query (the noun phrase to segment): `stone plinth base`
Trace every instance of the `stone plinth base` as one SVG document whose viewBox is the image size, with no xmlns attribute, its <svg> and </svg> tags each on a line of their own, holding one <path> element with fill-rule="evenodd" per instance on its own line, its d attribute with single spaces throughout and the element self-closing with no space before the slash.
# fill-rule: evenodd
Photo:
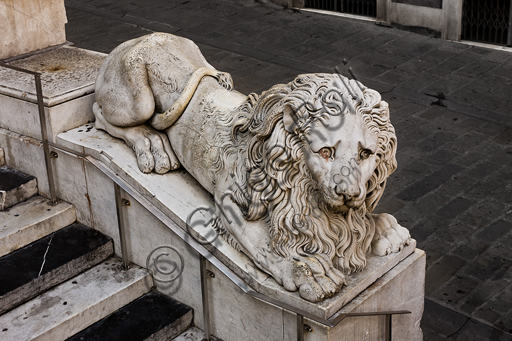
<svg viewBox="0 0 512 341">
<path fill-rule="evenodd" d="M 416 249 L 414 253 L 393 268 L 340 310 L 340 313 L 346 313 L 403 310 L 409 310 L 412 314 L 402 315 L 393 315 L 392 320 L 392 340 L 414 341 L 423 339 L 420 323 L 423 312 L 424 300 L 425 267 L 426 259 L 424 251 Z M 341 340 L 385 340 L 386 325 L 385 316 L 371 316 L 369 317 L 350 317 L 346 318 L 333 328 L 324 327 L 311 322 L 310 326 L 314 329 L 314 333 L 308 333 L 305 340 L 326 340 L 330 341 Z"/>
<path fill-rule="evenodd" d="M 8 63 L 13 66 L 41 73 L 42 90 L 47 121 L 48 139 L 54 142 L 57 134 L 94 120 L 92 105 L 94 101 L 94 90 L 96 75 L 106 55 L 73 47 L 65 46 L 57 49 Z M 32 75 L 0 67 L 0 126 L 13 132 L 41 140 L 41 132 L 34 77 Z"/>
<path fill-rule="evenodd" d="M 2 0 L 0 3 L 0 32 L 2 32 L 0 51 L 0 60 L 29 52 L 64 43 L 66 41 L 65 32 L 66 14 L 63 0 Z"/>
</svg>

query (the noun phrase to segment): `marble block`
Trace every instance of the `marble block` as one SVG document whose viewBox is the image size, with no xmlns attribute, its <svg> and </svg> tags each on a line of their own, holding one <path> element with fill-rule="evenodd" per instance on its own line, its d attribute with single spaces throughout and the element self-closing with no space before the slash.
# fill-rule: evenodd
<svg viewBox="0 0 512 341">
<path fill-rule="evenodd" d="M 54 141 L 57 134 L 94 120 L 92 105 L 94 101 L 94 90 L 96 75 L 106 55 L 100 53 L 67 46 L 7 63 L 10 65 L 41 73 L 42 88 L 49 140 Z M 34 76 L 32 75 L 0 67 L 0 126 L 13 132 L 39 139 L 41 139 L 41 131 Z"/>
<path fill-rule="evenodd" d="M 65 24 L 67 20 L 64 4 L 64 0 L 4 0 L 0 2 L 0 32 L 2 32 L 0 50 L 0 60 L 41 49 L 51 46 L 61 44 L 66 42 L 65 29 Z"/>
<path fill-rule="evenodd" d="M 134 154 L 125 144 L 105 133 L 97 130 L 90 124 L 59 134 L 58 143 L 69 148 L 88 154 L 103 162 L 129 184 L 147 198 L 179 226 L 186 230 L 187 217 L 198 207 L 213 207 L 211 195 L 203 189 L 187 172 L 182 169 L 163 175 L 159 175 L 154 173 L 144 174 L 139 171 Z M 212 245 L 207 245 L 210 251 L 233 271 L 257 291 L 264 294 L 297 307 L 327 319 L 370 285 L 413 252 L 415 248 L 415 240 L 401 252 L 382 257 L 369 255 L 366 267 L 363 271 L 346 276 L 347 285 L 335 296 L 317 303 L 311 303 L 301 298 L 297 292 L 288 292 L 271 277 L 257 269 L 251 260 L 242 253 L 236 250 L 221 238 L 217 238 Z M 188 229 L 192 234 L 208 236 L 212 232 L 211 227 L 207 226 L 201 230 Z"/>
</svg>

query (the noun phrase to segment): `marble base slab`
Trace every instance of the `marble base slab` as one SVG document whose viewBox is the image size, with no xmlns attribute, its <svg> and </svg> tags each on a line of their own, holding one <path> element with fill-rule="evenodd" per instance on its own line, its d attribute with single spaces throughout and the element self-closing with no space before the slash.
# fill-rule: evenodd
<svg viewBox="0 0 512 341">
<path fill-rule="evenodd" d="M 213 206 L 211 195 L 202 188 L 187 172 L 182 169 L 164 175 L 152 174 L 144 174 L 139 171 L 134 154 L 123 142 L 101 131 L 97 131 L 91 123 L 58 135 L 58 143 L 75 150 L 92 156 L 104 163 L 172 219 L 177 225 L 186 230 L 187 217 L 199 206 Z M 347 285 L 336 296 L 315 304 L 302 299 L 297 292 L 288 292 L 275 282 L 273 278 L 255 268 L 251 260 L 243 254 L 237 251 L 221 238 L 217 238 L 209 248 L 212 253 L 256 290 L 264 294 L 305 310 L 313 314 L 328 318 L 379 278 L 412 253 L 415 248 L 415 240 L 401 252 L 384 257 L 369 255 L 366 270 L 347 276 Z M 206 228 L 202 231 L 197 230 L 189 232 L 205 235 L 212 231 Z"/>
<path fill-rule="evenodd" d="M 41 78 L 48 134 L 49 140 L 54 142 L 57 134 L 94 120 L 92 108 L 96 75 L 106 55 L 101 53 L 90 51 L 68 46 L 64 46 L 53 50 L 7 63 L 11 65 L 41 73 Z M 14 132 L 41 140 L 40 121 L 34 80 L 34 76 L 5 68 L 0 68 L 0 127 L 7 129 Z"/>
<path fill-rule="evenodd" d="M 122 261 L 112 258 L 46 292 L 0 317 L 0 327 L 2 339 L 23 341 L 28 340 L 64 340 L 113 312 L 149 291 L 152 284 L 149 274 L 145 270 L 135 266 L 125 271 L 121 269 Z"/>
<path fill-rule="evenodd" d="M 7 211 L 0 212 L 0 257 L 31 243 L 47 235 L 73 223 L 76 219 L 75 209 L 71 204 L 60 201 L 56 205 L 52 205 L 49 200 L 40 196 L 37 196 L 30 199 L 13 207 Z"/>
</svg>

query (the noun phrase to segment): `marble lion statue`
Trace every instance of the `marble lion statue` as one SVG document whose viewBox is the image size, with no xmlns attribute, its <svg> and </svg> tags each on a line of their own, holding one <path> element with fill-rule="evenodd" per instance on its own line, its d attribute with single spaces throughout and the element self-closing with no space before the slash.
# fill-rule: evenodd
<svg viewBox="0 0 512 341">
<path fill-rule="evenodd" d="M 302 74 L 290 83 L 276 85 L 259 95 L 253 93 L 247 96 L 232 89 L 231 77 L 208 64 L 195 44 L 189 40 L 168 34 L 155 33 L 123 43 L 111 52 L 100 69 L 96 85 L 96 102 L 93 108 L 96 118 L 96 127 L 124 140 L 134 151 L 141 171 L 163 173 L 183 166 L 214 198 L 217 211 L 213 226 L 229 243 L 252 259 L 257 267 L 270 275 L 288 291 L 298 291 L 302 298 L 314 302 L 332 296 L 342 288 L 346 276 L 365 267 L 367 255 L 371 252 L 382 256 L 400 250 L 411 241 L 409 233 L 389 214 L 371 214 L 384 190 L 387 178 L 396 168 L 396 135 L 390 122 L 388 104 L 381 100 L 380 94 L 338 74 Z"/>
</svg>

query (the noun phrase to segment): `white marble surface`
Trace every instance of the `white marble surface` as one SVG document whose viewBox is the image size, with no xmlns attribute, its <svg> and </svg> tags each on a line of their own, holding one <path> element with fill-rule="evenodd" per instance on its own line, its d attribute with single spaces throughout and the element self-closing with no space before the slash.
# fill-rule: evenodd
<svg viewBox="0 0 512 341">
<path fill-rule="evenodd" d="M 46 340 L 50 341 L 64 340 L 106 316 L 149 291 L 152 283 L 148 274 L 144 269 L 134 266 L 126 271 L 120 269 L 122 262 L 114 257 L 106 261 L 74 278 L 69 280 L 5 314 L 0 317 L 0 329 L 4 330 L 1 335 L 3 340 Z"/>
<path fill-rule="evenodd" d="M 99 69 L 106 55 L 101 53 L 68 46 L 63 47 L 8 63 L 10 65 L 41 73 L 41 79 L 44 102 L 45 106 L 50 107 L 81 96 L 94 92 L 95 80 Z M 32 102 L 37 103 L 34 76 L 5 68 L 0 68 L 0 93 L 5 95 Z"/>
<path fill-rule="evenodd" d="M 67 20 L 64 4 L 64 0 L 2 0 L 0 3 L 0 32 L 2 32 L 2 37 L 0 47 L 0 59 L 5 59 L 14 56 L 45 48 L 54 45 L 62 44 L 66 41 L 65 32 L 65 24 Z"/>
<path fill-rule="evenodd" d="M 71 204 L 61 201 L 55 205 L 51 205 L 49 199 L 38 196 L 30 199 L 13 207 L 9 210 L 0 212 L 0 257 L 9 253 L 62 228 L 71 224 L 76 220 L 75 209 Z"/>
<path fill-rule="evenodd" d="M 58 142 L 75 150 L 89 154 L 103 162 L 121 177 L 150 200 L 173 220 L 180 228 L 185 228 L 187 216 L 196 208 L 200 206 L 212 206 L 212 200 L 209 194 L 189 175 L 181 169 L 164 175 L 159 175 L 154 173 L 144 174 L 139 171 L 133 152 L 123 143 L 101 131 L 96 130 L 89 124 L 58 135 Z M 249 258 L 237 251 L 219 237 L 215 242 L 211 251 L 237 274 L 244 279 L 255 289 L 265 294 L 327 318 L 365 289 L 369 285 L 414 251 L 415 245 L 414 241 L 400 253 L 395 253 L 385 257 L 369 256 L 367 268 L 360 272 L 347 276 L 348 285 L 333 297 L 316 304 L 305 301 L 295 292 L 288 292 L 267 275 L 257 269 Z M 146 255 L 133 256 L 142 260 Z M 209 233 L 206 229 L 203 233 Z"/>
</svg>

